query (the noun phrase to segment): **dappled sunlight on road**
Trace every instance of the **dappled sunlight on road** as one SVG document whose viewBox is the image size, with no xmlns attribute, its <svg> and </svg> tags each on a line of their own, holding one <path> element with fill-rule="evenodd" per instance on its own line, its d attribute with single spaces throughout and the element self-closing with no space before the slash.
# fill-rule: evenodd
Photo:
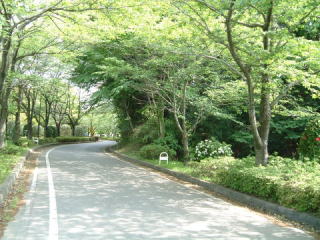
<svg viewBox="0 0 320 240">
<path fill-rule="evenodd" d="M 75 145 L 72 152 L 67 152 L 65 148 L 57 149 L 51 158 L 54 175 L 58 201 L 59 222 L 61 239 L 78 239 L 79 235 L 83 236 L 82 239 L 197 239 L 308 239 L 297 230 L 293 230 L 275 225 L 269 220 L 246 209 L 232 205 L 220 199 L 214 198 L 172 182 L 157 175 L 118 160 L 107 157 L 98 152 L 98 148 L 87 153 L 86 147 L 82 152 L 81 145 Z"/>
<path fill-rule="evenodd" d="M 197 191 L 162 177 L 156 173 L 148 171 L 107 155 L 102 152 L 107 143 L 90 143 L 61 146 L 54 149 L 49 156 L 55 189 L 58 215 L 59 240 L 145 240 L 149 239 L 184 240 L 194 239 L 199 240 L 225 239 L 230 240 L 252 239 L 271 240 L 276 239 L 287 240 L 295 240 L 314 239 L 297 229 L 283 227 L 275 224 L 266 218 L 245 208 L 234 206 L 222 200 Z M 30 203 L 30 211 L 22 210 L 10 225 L 4 240 L 39 240 L 48 239 L 49 214 L 47 172 L 43 156 L 39 161 L 38 179 L 36 189 L 36 193 L 27 195 L 27 199 Z"/>
</svg>

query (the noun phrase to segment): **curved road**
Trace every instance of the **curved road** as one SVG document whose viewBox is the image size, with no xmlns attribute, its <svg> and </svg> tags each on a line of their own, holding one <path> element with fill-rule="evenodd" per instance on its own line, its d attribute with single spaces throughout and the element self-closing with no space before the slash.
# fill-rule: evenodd
<svg viewBox="0 0 320 240">
<path fill-rule="evenodd" d="M 280 226 L 253 212 L 197 191 L 162 177 L 157 174 L 135 166 L 104 153 L 104 148 L 114 142 L 100 142 L 58 146 L 43 154 L 39 160 L 39 165 L 35 172 L 30 192 L 25 196 L 27 204 L 21 208 L 14 221 L 9 224 L 2 239 L 9 240 L 72 240 L 136 240 L 159 239 L 185 240 L 220 239 L 232 240 L 249 239 L 262 239 L 301 240 L 313 238 L 300 230 Z"/>
</svg>

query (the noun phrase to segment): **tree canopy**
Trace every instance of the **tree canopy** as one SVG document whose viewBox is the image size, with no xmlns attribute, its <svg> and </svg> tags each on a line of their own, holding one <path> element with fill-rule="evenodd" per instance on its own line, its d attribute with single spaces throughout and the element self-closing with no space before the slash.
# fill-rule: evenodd
<svg viewBox="0 0 320 240">
<path fill-rule="evenodd" d="M 30 139 L 43 128 L 45 136 L 50 137 L 52 126 L 60 136 L 64 126 L 69 125 L 72 135 L 76 135 L 79 128 L 87 134 L 107 132 L 114 136 L 119 133 L 123 142 L 135 141 L 142 146 L 156 144 L 168 147 L 175 151 L 176 157 L 186 162 L 194 157 L 196 145 L 200 142 L 214 137 L 216 141 L 230 144 L 235 156 L 241 157 L 254 154 L 256 165 L 268 165 L 269 154 L 277 152 L 284 156 L 296 157 L 299 143 L 305 127 L 311 119 L 319 118 L 320 32 L 319 5 L 317 0 L 262 0 L 235 0 L 213 1 L 206 0 L 124 1 L 76 1 L 62 0 L 40 1 L 12 1 L 0 1 L 1 56 L 0 75 L 0 147 L 4 146 L 6 136 L 10 138 L 7 126 L 11 119 L 15 120 L 14 141 L 19 142 L 20 122 L 24 122 Z M 113 124 L 103 124 L 103 118 L 109 119 Z"/>
</svg>

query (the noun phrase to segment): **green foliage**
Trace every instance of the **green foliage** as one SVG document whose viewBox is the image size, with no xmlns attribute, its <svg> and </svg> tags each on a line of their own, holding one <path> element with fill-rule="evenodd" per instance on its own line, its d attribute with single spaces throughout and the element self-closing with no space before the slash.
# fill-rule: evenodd
<svg viewBox="0 0 320 240">
<path fill-rule="evenodd" d="M 0 158 L 1 156 L 0 165 L 0 184 L 4 181 L 6 177 L 10 174 L 15 165 L 21 158 L 24 152 L 26 152 L 27 148 L 14 145 L 10 142 L 9 142 L 7 146 L 4 148 L 0 149 Z"/>
<path fill-rule="evenodd" d="M 79 125 L 81 126 L 76 126 L 75 131 L 75 136 L 80 136 L 78 137 L 84 136 L 86 135 L 88 131 L 88 127 L 87 126 Z"/>
<path fill-rule="evenodd" d="M 205 140 L 198 143 L 195 148 L 195 160 L 199 161 L 206 158 L 211 157 L 230 156 L 233 154 L 231 147 L 232 146 L 223 142 L 222 143 L 218 141 L 214 138 L 209 139 L 211 140 Z"/>
<path fill-rule="evenodd" d="M 167 152 L 169 156 L 169 159 L 175 158 L 176 154 L 176 152 L 172 149 L 171 149 L 167 146 L 156 144 L 153 143 L 153 144 L 146 145 L 141 148 L 139 152 L 139 153 L 143 158 L 150 159 L 158 159 L 161 152 Z"/>
<path fill-rule="evenodd" d="M 131 141 L 136 141 L 137 143 L 144 144 L 149 144 L 159 137 L 159 132 L 157 124 L 154 120 L 148 120 L 143 124 L 139 126 L 136 127 L 133 131 L 132 137 Z"/>
<path fill-rule="evenodd" d="M 57 128 L 54 126 L 48 126 L 46 130 L 46 138 L 54 138 L 58 136 Z"/>
<path fill-rule="evenodd" d="M 176 152 L 180 151 L 181 150 L 181 146 L 180 146 L 178 141 L 177 138 L 172 135 L 168 135 L 162 138 L 159 138 L 153 141 L 153 143 L 157 145 L 166 146 L 175 151 Z"/>
<path fill-rule="evenodd" d="M 40 145 L 44 144 L 55 143 L 56 142 L 56 138 L 41 138 L 40 137 L 39 142 Z"/>
<path fill-rule="evenodd" d="M 318 118 L 312 120 L 308 123 L 302 136 L 300 140 L 298 151 L 299 151 L 299 155 L 301 159 L 306 161 L 309 160 L 316 161 L 320 162 L 320 119 Z"/>
<path fill-rule="evenodd" d="M 68 137 L 57 137 L 56 140 L 58 143 L 67 143 L 78 142 L 82 142 L 95 141 L 95 139 L 90 137 L 74 137 L 70 136 Z"/>
<path fill-rule="evenodd" d="M 319 177 L 320 171 L 320 164 L 313 162 L 306 163 L 285 158 L 271 156 L 269 165 L 266 167 L 255 167 L 253 158 L 235 159 L 230 157 L 216 158 L 209 158 L 205 159 L 200 162 L 191 162 L 188 166 L 193 168 L 192 175 L 198 177 L 226 186 L 238 191 L 246 193 L 268 200 L 276 202 L 284 206 L 296 209 L 300 211 L 306 211 L 320 216 L 320 181 Z"/>
<path fill-rule="evenodd" d="M 20 147 L 26 147 L 34 145 L 34 142 L 31 140 L 25 138 L 21 138 L 14 144 Z"/>
<path fill-rule="evenodd" d="M 16 155 L 20 153 L 21 153 L 21 147 L 19 146 L 14 145 L 10 144 L 5 147 L 6 148 L 0 149 L 0 152 L 1 156 L 2 154 L 9 155 Z"/>
</svg>

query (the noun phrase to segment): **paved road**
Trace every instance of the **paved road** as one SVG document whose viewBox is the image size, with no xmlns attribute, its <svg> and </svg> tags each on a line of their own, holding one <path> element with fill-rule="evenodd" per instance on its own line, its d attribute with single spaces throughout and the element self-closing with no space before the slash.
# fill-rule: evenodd
<svg viewBox="0 0 320 240">
<path fill-rule="evenodd" d="M 220 199 L 210 196 L 164 178 L 156 174 L 122 161 L 103 153 L 105 146 L 113 142 L 68 145 L 56 147 L 49 152 L 43 153 L 39 160 L 39 165 L 34 176 L 30 192 L 26 196 L 27 204 L 20 211 L 14 221 L 10 223 L 2 239 L 9 240 L 73 240 L 118 240 L 179 239 L 183 240 L 194 239 L 198 240 L 207 239 L 213 240 L 224 239 L 228 240 L 255 239 L 262 239 L 301 240 L 313 238 L 300 230 L 292 228 L 282 227 L 273 223 L 269 220 L 244 208 L 232 205 Z"/>
</svg>

